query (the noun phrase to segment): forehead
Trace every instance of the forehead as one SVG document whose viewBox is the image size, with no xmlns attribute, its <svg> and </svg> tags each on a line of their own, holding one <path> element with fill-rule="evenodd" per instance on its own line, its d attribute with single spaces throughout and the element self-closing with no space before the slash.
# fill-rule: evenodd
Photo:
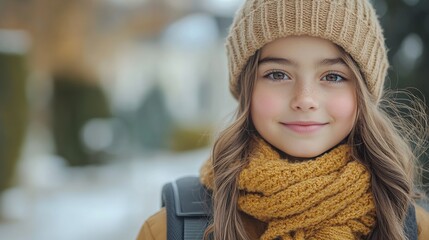
<svg viewBox="0 0 429 240">
<path fill-rule="evenodd" d="M 338 46 L 330 41 L 321 38 L 306 36 L 288 36 L 290 37 L 280 38 L 275 40 L 265 45 L 261 50 L 261 58 L 268 57 L 284 57 L 293 59 L 296 61 L 307 61 L 312 59 L 316 60 L 326 58 L 337 58 L 343 56 Z"/>
</svg>

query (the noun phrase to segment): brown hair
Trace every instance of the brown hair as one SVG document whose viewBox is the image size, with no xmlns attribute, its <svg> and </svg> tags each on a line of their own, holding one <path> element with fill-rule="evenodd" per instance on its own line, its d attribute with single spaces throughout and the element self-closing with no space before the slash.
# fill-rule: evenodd
<svg viewBox="0 0 429 240">
<path fill-rule="evenodd" d="M 406 239 L 403 224 L 409 205 L 413 203 L 413 198 L 417 196 L 414 182 L 417 182 L 416 173 L 420 153 L 424 151 L 428 128 L 427 117 L 424 104 L 411 94 L 403 93 L 413 100 L 406 104 L 395 100 L 395 95 L 400 93 L 393 91 L 386 92 L 380 103 L 375 102 L 367 88 L 357 65 L 349 55 L 345 54 L 343 58 L 356 77 L 357 81 L 357 88 L 358 114 L 356 124 L 348 138 L 348 144 L 352 147 L 351 157 L 366 165 L 372 176 L 371 184 L 375 202 L 377 215 L 377 223 L 368 239 L 388 239 L 397 240 Z M 411 114 L 412 118 L 406 118 L 405 115 Z"/>
<path fill-rule="evenodd" d="M 250 116 L 250 109 L 253 87 L 255 81 L 259 58 L 259 50 L 249 60 L 239 77 L 239 104 L 236 113 L 236 119 L 231 125 L 221 132 L 214 145 L 211 158 L 214 170 L 213 199 L 213 224 L 206 230 L 206 236 L 212 231 L 214 239 L 249 239 L 240 216 L 241 214 L 238 209 L 237 203 L 239 192 L 237 185 L 237 176 L 246 164 L 249 153 L 249 149 L 250 141 L 255 131 Z"/>
<path fill-rule="evenodd" d="M 363 76 L 354 60 L 339 47 L 343 53 L 343 59 L 353 72 L 357 81 L 358 114 L 356 124 L 348 138 L 348 143 L 352 148 L 351 157 L 360 161 L 366 165 L 372 176 L 372 186 L 377 212 L 377 224 L 367 239 L 384 239 L 401 240 L 405 239 L 403 223 L 408 206 L 412 201 L 414 190 L 415 170 L 418 154 L 423 148 L 428 126 L 423 104 L 419 100 L 412 107 L 389 100 L 383 100 L 379 103 L 374 99 L 366 86 Z M 250 115 L 250 109 L 252 93 L 259 61 L 259 50 L 249 59 L 238 78 L 238 106 L 233 123 L 220 133 L 214 145 L 211 158 L 214 169 L 213 198 L 213 222 L 206 231 L 206 239 L 211 233 L 214 240 L 235 239 L 250 239 L 243 223 L 237 204 L 239 193 L 237 185 L 237 178 L 240 172 L 247 163 L 250 140 L 257 133 L 253 126 Z M 404 108 L 415 117 L 406 119 L 401 116 L 401 112 Z"/>
</svg>

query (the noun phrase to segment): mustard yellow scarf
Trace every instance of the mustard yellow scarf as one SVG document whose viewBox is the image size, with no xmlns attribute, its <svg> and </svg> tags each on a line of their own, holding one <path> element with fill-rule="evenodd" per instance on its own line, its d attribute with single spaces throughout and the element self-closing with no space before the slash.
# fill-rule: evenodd
<svg viewBox="0 0 429 240">
<path fill-rule="evenodd" d="M 240 210 L 267 224 L 267 229 L 261 237 L 262 240 L 282 239 L 287 240 L 313 239 L 322 240 L 333 240 L 358 239 L 370 233 L 375 223 L 375 208 L 370 186 L 370 174 L 362 164 L 349 158 L 349 146 L 341 145 L 315 159 L 299 162 L 293 162 L 281 158 L 277 151 L 276 151 L 262 139 L 256 139 L 253 145 L 253 149 L 249 158 L 249 163 L 241 172 L 238 179 L 238 187 L 242 193 L 238 200 Z M 213 169 L 209 160 L 201 169 L 201 181 L 207 187 L 212 188 L 213 180 Z"/>
</svg>

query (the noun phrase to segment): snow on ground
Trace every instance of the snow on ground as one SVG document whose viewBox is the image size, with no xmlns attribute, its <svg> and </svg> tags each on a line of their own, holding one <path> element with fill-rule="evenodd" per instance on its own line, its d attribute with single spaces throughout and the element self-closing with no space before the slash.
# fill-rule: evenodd
<svg viewBox="0 0 429 240">
<path fill-rule="evenodd" d="M 20 180 L 17 186 L 6 191 L 0 199 L 0 206 L 4 214 L 4 218 L 0 220 L 0 239 L 23 240 L 49 240 L 53 239 L 68 240 L 102 239 L 107 240 L 135 239 L 140 228 L 145 219 L 156 212 L 160 208 L 161 198 L 161 188 L 163 184 L 185 175 L 197 175 L 202 162 L 209 156 L 209 148 L 195 151 L 177 154 L 165 152 L 139 158 L 113 161 L 107 165 L 79 168 L 67 168 L 60 159 L 46 155 L 41 155 L 26 159 L 20 166 Z"/>
</svg>

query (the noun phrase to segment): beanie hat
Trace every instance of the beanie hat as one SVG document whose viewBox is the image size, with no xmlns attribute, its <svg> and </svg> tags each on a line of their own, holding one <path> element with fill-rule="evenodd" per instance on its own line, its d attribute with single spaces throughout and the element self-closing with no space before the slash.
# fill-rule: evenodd
<svg viewBox="0 0 429 240">
<path fill-rule="evenodd" d="M 368 0 L 245 0 L 244 4 L 236 13 L 226 41 L 226 46 L 228 61 L 230 89 L 233 96 L 238 100 L 240 91 L 238 80 L 239 75 L 250 57 L 259 49 L 269 42 L 282 37 L 305 35 L 326 39 L 342 47 L 353 59 L 358 65 L 362 73 L 369 91 L 377 102 L 380 98 L 389 63 L 382 30 L 374 9 Z"/>
</svg>

